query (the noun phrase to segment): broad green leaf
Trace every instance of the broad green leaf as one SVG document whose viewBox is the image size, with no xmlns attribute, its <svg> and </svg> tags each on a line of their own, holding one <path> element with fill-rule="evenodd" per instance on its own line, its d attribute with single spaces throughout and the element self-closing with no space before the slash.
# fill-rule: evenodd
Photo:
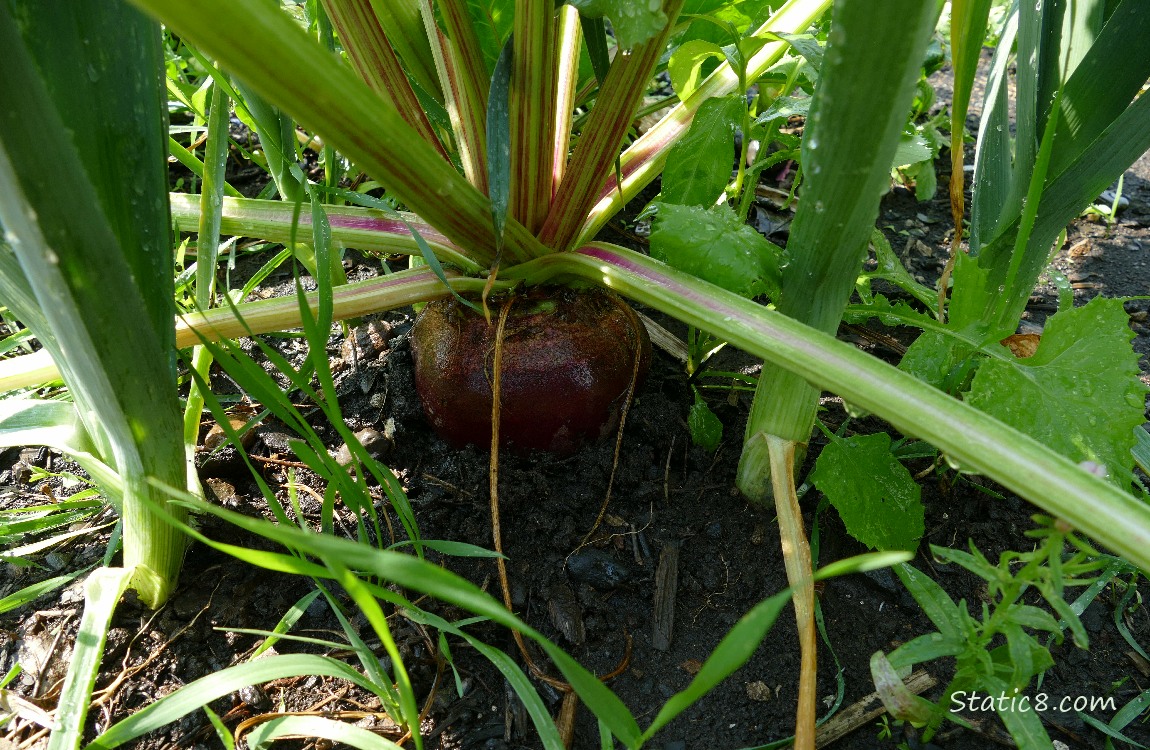
<svg viewBox="0 0 1150 750">
<path fill-rule="evenodd" d="M 870 548 L 885 550 L 915 550 L 924 531 L 924 507 L 920 500 L 921 489 L 907 470 L 890 451 L 890 437 L 885 432 L 834 440 L 821 452 L 810 479 L 838 511 L 849 533 Z"/>
<path fill-rule="evenodd" d="M 479 41 L 488 72 L 493 70 L 506 40 L 512 31 L 514 11 L 514 0 L 467 0 L 467 9 L 472 21 L 472 27 Z"/>
<path fill-rule="evenodd" d="M 887 327 L 908 326 L 922 328 L 927 331 L 939 331 L 944 327 L 935 319 L 902 301 L 892 302 L 883 295 L 878 293 L 868 302 L 848 305 L 845 310 L 843 320 L 850 323 L 861 323 L 875 318 Z"/>
<path fill-rule="evenodd" d="M 980 366 L 967 400 L 972 405 L 1029 434 L 1052 449 L 1077 461 L 1091 461 L 1106 467 L 1110 480 L 1123 485 L 1129 479 L 1135 442 L 1134 429 L 1143 423 L 1145 386 L 1139 381 L 1138 356 L 1129 345 L 1133 335 L 1121 301 L 1097 298 L 1085 306 L 1061 312 L 1049 318 L 1036 353 L 1028 359 L 993 359 Z"/>
<path fill-rule="evenodd" d="M 687 98 L 697 87 L 702 78 L 702 65 L 710 59 L 725 60 L 725 54 L 721 46 L 713 42 L 697 39 L 685 42 L 673 52 L 668 63 L 667 71 L 674 90 L 681 100 Z"/>
<path fill-rule="evenodd" d="M 962 388 L 976 362 L 970 358 L 974 350 L 973 346 L 961 340 L 937 331 L 925 331 L 909 347 L 899 364 L 900 369 L 933 386 L 947 392 L 955 392 Z"/>
<path fill-rule="evenodd" d="M 606 17 L 611 23 L 620 48 L 629 49 L 651 38 L 664 28 L 668 20 L 662 9 L 662 3 L 658 0 L 571 0 L 571 4 L 578 8 L 581 14 L 594 18 Z"/>
<path fill-rule="evenodd" d="M 740 220 L 734 211 L 724 204 L 707 209 L 699 207 L 659 204 L 659 213 L 650 237 L 652 256 L 684 271 L 745 297 L 752 297 L 764 294 L 773 297 L 777 292 L 782 250 Z"/>
<path fill-rule="evenodd" d="M 892 162 L 892 168 L 913 164 L 934 158 L 930 146 L 922 135 L 916 132 L 904 132 L 899 141 Z"/>
<path fill-rule="evenodd" d="M 783 39 L 811 65 L 816 70 L 821 67 L 824 53 L 824 45 L 819 42 L 816 37 L 810 34 L 795 34 L 781 33 L 777 35 Z"/>
<path fill-rule="evenodd" d="M 710 453 L 716 450 L 722 438 L 723 430 L 723 424 L 711 410 L 696 388 L 694 392 L 695 400 L 688 414 L 688 425 L 693 444 L 694 443 Z"/>
<path fill-rule="evenodd" d="M 756 118 L 755 124 L 765 124 L 779 118 L 804 117 L 808 115 L 811 101 L 810 97 L 783 96 L 774 100 L 769 107 Z"/>
<path fill-rule="evenodd" d="M 744 115 L 746 105 L 741 96 L 731 95 L 726 97 L 710 99 L 703 103 L 686 134 L 669 153 L 662 183 L 661 200 L 668 203 L 708 207 L 714 205 L 731 179 L 735 132 Z"/>
</svg>

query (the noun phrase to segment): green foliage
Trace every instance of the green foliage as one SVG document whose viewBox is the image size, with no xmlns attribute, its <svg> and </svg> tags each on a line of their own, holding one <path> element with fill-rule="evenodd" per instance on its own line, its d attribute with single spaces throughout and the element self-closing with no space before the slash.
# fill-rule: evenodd
<svg viewBox="0 0 1150 750">
<path fill-rule="evenodd" d="M 890 665 L 897 670 L 945 657 L 955 658 L 955 674 L 937 705 L 925 739 L 929 739 L 949 711 L 962 705 L 963 697 L 976 690 L 994 696 L 1020 696 L 1035 677 L 1055 664 L 1047 648 L 1034 633 L 1047 633 L 1060 643 L 1067 628 L 1080 646 L 1087 647 L 1086 632 L 1075 611 L 1065 599 L 1066 588 L 1089 584 L 1087 577 L 1103 565 L 1094 551 L 1077 537 L 1059 530 L 1050 519 L 1037 517 L 1041 527 L 1029 533 L 1041 541 L 1031 552 L 1003 552 L 997 565 L 991 564 L 972 544 L 970 553 L 932 546 L 932 553 L 943 561 L 958 565 L 986 581 L 990 603 L 982 607 L 981 618 L 971 615 L 965 601 L 955 603 L 935 581 L 905 563 L 894 570 L 938 631 L 912 639 L 888 654 Z M 1019 704 L 995 708 L 1020 747 L 1030 748 L 1049 747 L 1050 741 L 1032 705 L 1021 709 Z M 1027 592 L 1038 593 L 1054 613 L 1040 607 L 1022 603 Z M 1064 545 L 1069 542 L 1076 550 L 1064 558 Z"/>
<path fill-rule="evenodd" d="M 885 432 L 844 438 L 832 437 L 831 441 L 821 452 L 809 479 L 828 499 L 838 512 L 850 534 L 867 546 L 879 550 L 914 550 L 923 534 L 925 510 L 920 498 L 921 489 L 904 465 L 892 454 L 890 437 Z"/>
<path fill-rule="evenodd" d="M 135 570 L 133 584 L 147 604 L 160 605 L 174 587 L 183 553 L 183 539 L 151 514 L 149 503 L 163 501 L 146 483 L 149 475 L 179 486 L 187 483 L 172 355 L 174 303 L 166 187 L 161 81 L 160 26 L 122 3 L 0 3 L 0 61 L 7 72 L 0 82 L 0 95 L 6 103 L 0 114 L 0 218 L 5 230 L 0 292 L 25 322 L 38 324 L 35 332 L 62 372 L 76 405 L 75 414 L 86 435 L 84 451 L 110 470 L 101 472 L 99 481 L 118 475 L 108 491 L 123 498 L 125 567 Z M 77 20 L 60 25 L 61 12 Z M 92 79 L 108 81 L 97 90 Z"/>
<path fill-rule="evenodd" d="M 899 364 L 900 369 L 939 389 L 953 395 L 968 390 L 970 376 L 974 372 L 982 358 L 975 355 L 976 349 L 972 344 L 941 332 L 928 330 L 921 334 L 908 349 Z"/>
<path fill-rule="evenodd" d="M 661 9 L 662 3 L 648 0 L 570 0 L 572 5 L 578 8 L 581 14 L 594 18 L 606 17 L 611 23 L 620 48 L 629 49 L 655 36 L 666 24 L 668 19 Z"/>
<path fill-rule="evenodd" d="M 665 203 L 706 207 L 713 206 L 730 181 L 736 131 L 746 113 L 746 103 L 739 94 L 705 100 L 696 115 L 688 132 L 670 152 L 664 172 L 660 200 Z"/>
<path fill-rule="evenodd" d="M 694 388 L 694 402 L 688 414 L 688 426 L 692 442 L 710 452 L 715 451 L 722 439 L 723 429 L 722 423 L 710 409 L 697 388 Z"/>
<path fill-rule="evenodd" d="M 120 598 L 127 588 L 134 573 L 130 568 L 101 568 L 92 572 L 85 582 L 85 604 L 74 649 L 57 707 L 57 724 L 53 730 L 48 743 L 49 750 L 71 750 L 80 746 L 83 737 L 85 721 L 92 698 L 91 694 L 96 680 L 113 614 Z"/>
<path fill-rule="evenodd" d="M 1136 429 L 1144 422 L 1144 397 L 1148 389 L 1139 381 L 1138 355 L 1129 344 L 1133 336 L 1121 300 L 1095 299 L 1085 306 L 1059 312 L 1048 320 L 1036 353 L 1027 359 L 994 357 L 980 365 L 966 400 L 971 404 L 1029 434 L 1075 461 L 1090 461 L 1105 467 L 1111 480 L 1123 486 L 1129 483 Z"/>
<path fill-rule="evenodd" d="M 493 71 L 505 42 L 512 30 L 514 10 L 513 0 L 467 0 L 467 9 L 472 21 L 472 26 L 479 41 L 488 71 Z"/>
<path fill-rule="evenodd" d="M 1150 75 L 1150 54 L 1126 55 L 1127 49 L 1145 50 L 1150 42 L 1150 6 L 1138 0 L 1124 0 L 1099 13 L 1097 4 L 1020 3 L 1004 34 L 993 61 L 978 138 L 971 210 L 970 256 L 959 254 L 955 268 L 955 287 L 950 316 L 957 326 L 985 326 L 991 339 L 1012 334 L 1061 231 L 1150 146 L 1150 98 L 1136 95 Z M 1016 117 L 1010 122 L 1010 58 L 1016 49 Z"/>
<path fill-rule="evenodd" d="M 685 99 L 691 95 L 703 78 L 703 65 L 712 60 L 724 60 L 726 56 L 722 47 L 713 42 L 696 39 L 684 42 L 676 48 L 669 59 L 667 72 L 674 90 L 680 99 Z M 694 122 L 698 122 L 697 114 Z"/>
<path fill-rule="evenodd" d="M 658 203 L 658 216 L 652 228 L 650 239 L 652 257 L 742 296 L 753 297 L 763 294 L 774 298 L 778 292 L 782 250 L 739 219 L 733 210 L 724 204 L 707 208 Z"/>
</svg>

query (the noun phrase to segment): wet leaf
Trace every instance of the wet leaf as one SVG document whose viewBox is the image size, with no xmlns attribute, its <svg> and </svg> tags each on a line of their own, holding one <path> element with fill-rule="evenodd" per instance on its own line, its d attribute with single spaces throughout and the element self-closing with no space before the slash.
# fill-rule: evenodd
<svg viewBox="0 0 1150 750">
<path fill-rule="evenodd" d="M 688 424 L 692 442 L 710 452 L 715 452 L 722 438 L 723 428 L 722 423 L 710 409 L 696 388 L 694 403 L 690 410 L 688 417 Z"/>
<path fill-rule="evenodd" d="M 593 18 L 605 17 L 611 22 L 617 42 L 621 48 L 628 49 L 653 37 L 666 25 L 668 19 L 661 9 L 662 3 L 656 0 L 571 0 L 571 4 L 578 8 L 581 14 Z"/>
<path fill-rule="evenodd" d="M 734 95 L 721 98 L 710 99 L 703 103 L 684 137 L 669 153 L 663 176 L 661 200 L 670 203 L 686 205 L 712 206 L 723 192 L 731 178 L 736 128 L 742 119 L 746 106 L 741 96 Z"/>
<path fill-rule="evenodd" d="M 1111 481 L 1124 484 L 1130 475 L 1135 438 L 1134 429 L 1143 423 L 1146 388 L 1139 380 L 1138 356 L 1129 344 L 1133 336 L 1121 300 L 1095 299 L 1085 306 L 1060 312 L 1049 319 L 1034 355 L 1024 359 L 992 359 L 982 364 L 974 379 L 968 402 L 1076 461 L 1091 461 L 1106 467 Z"/>
<path fill-rule="evenodd" d="M 890 437 L 885 432 L 834 440 L 821 453 L 810 479 L 838 511 L 849 533 L 861 542 L 872 548 L 883 550 L 915 550 L 924 531 L 924 509 L 920 497 L 920 489 L 909 472 L 890 451 Z"/>
<path fill-rule="evenodd" d="M 659 203 L 659 215 L 650 234 L 651 256 L 674 267 L 746 297 L 752 297 L 763 294 L 774 297 L 778 291 L 782 250 L 753 229 L 741 222 L 735 212 L 725 205 L 706 208 Z"/>
</svg>

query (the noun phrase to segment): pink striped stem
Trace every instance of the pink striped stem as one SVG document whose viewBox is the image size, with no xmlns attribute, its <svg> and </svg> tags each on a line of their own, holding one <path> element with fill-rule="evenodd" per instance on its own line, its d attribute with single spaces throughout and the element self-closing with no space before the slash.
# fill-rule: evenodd
<svg viewBox="0 0 1150 750">
<path fill-rule="evenodd" d="M 446 30 L 445 34 L 438 29 L 431 0 L 419 0 L 423 9 L 425 28 L 432 41 L 432 50 L 461 162 L 467 180 L 486 196 L 489 192 L 486 159 L 486 115 L 488 84 L 487 68 L 465 4 L 462 0 L 441 0 L 438 4 Z"/>
<path fill-rule="evenodd" d="M 413 215 L 404 213 L 398 219 L 379 210 L 356 207 L 325 206 L 334 242 L 340 247 L 352 247 L 369 252 L 419 255 L 420 251 L 411 232 L 412 228 L 423 237 L 439 259 L 469 273 L 477 273 L 482 267 L 480 260 L 472 257 L 450 241 L 443 233 Z M 286 202 L 224 197 L 221 208 L 221 234 L 254 238 L 281 243 L 290 242 L 294 207 Z M 173 218 L 180 232 L 196 232 L 200 213 L 199 203 L 194 195 L 171 193 L 170 199 Z M 300 211 L 297 237 L 310 238 L 311 219 L 310 211 Z"/>
<path fill-rule="evenodd" d="M 582 133 L 539 237 L 544 245 L 561 250 L 566 249 L 575 239 L 590 210 L 597 200 L 597 189 L 613 174 L 620 147 L 644 95 L 653 72 L 666 47 L 667 40 L 684 0 L 664 0 L 664 9 L 669 21 L 662 31 L 650 40 L 629 51 L 618 52 L 598 96 L 588 122 Z"/>
<path fill-rule="evenodd" d="M 555 137 L 552 161 L 552 202 L 563 177 L 569 154 L 575 93 L 578 80 L 579 62 L 582 40 L 582 30 L 578 11 L 572 4 L 560 6 L 557 22 L 557 44 L 559 52 L 556 87 L 557 94 L 555 116 Z"/>
<path fill-rule="evenodd" d="M 445 160 L 449 158 L 426 115 L 392 46 L 379 23 L 369 0 L 324 0 L 324 6 L 354 68 L 369 87 L 394 106 L 403 119 L 429 143 L 437 149 Z"/>
<path fill-rule="evenodd" d="M 510 93 L 511 165 L 509 213 L 532 234 L 537 234 L 547 216 L 551 204 L 556 95 L 555 16 L 553 0 L 518 0 L 514 17 L 513 54 Z"/>
</svg>

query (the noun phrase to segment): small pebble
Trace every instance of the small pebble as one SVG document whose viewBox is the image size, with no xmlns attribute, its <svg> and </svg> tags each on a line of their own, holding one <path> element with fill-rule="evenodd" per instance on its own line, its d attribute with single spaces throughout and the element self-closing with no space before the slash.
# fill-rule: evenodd
<svg viewBox="0 0 1150 750">
<path fill-rule="evenodd" d="M 392 442 L 383 434 L 372 428 L 363 428 L 353 435 L 372 457 L 378 458 L 390 449 Z M 347 444 L 343 444 L 336 452 L 335 459 L 340 466 L 350 466 L 353 461 L 353 455 Z"/>
<path fill-rule="evenodd" d="M 705 527 L 704 532 L 706 536 L 714 540 L 719 540 L 722 536 L 722 527 L 720 521 L 713 521 Z"/>
<path fill-rule="evenodd" d="M 631 570 L 627 565 L 617 560 L 609 553 L 603 550 L 589 548 L 571 555 L 567 561 L 567 568 L 570 575 L 575 581 L 588 584 L 601 591 L 611 590 L 627 582 L 631 576 Z"/>
</svg>

